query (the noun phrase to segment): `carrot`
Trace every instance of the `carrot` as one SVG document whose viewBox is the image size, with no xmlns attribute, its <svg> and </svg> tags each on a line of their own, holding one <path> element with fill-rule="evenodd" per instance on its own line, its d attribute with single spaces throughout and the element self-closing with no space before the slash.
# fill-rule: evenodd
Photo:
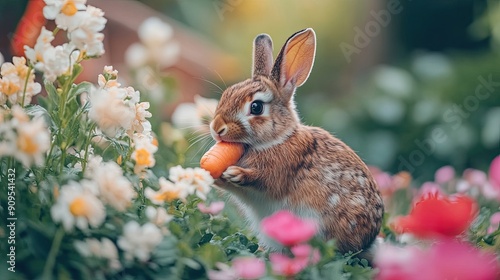
<svg viewBox="0 0 500 280">
<path fill-rule="evenodd" d="M 213 146 L 205 153 L 201 159 L 200 163 L 200 167 L 210 172 L 210 175 L 215 179 L 219 178 L 222 174 L 228 167 L 237 163 L 243 154 L 244 150 L 243 145 L 239 143 L 219 142 Z"/>
<path fill-rule="evenodd" d="M 26 45 L 32 48 L 35 44 L 38 36 L 39 36 L 41 28 L 46 24 L 46 20 L 43 15 L 43 7 L 47 4 L 42 0 L 32 0 L 28 2 L 25 12 L 18 24 L 15 31 L 11 42 L 11 46 L 12 54 L 16 56 L 24 56 L 24 46 Z"/>
</svg>

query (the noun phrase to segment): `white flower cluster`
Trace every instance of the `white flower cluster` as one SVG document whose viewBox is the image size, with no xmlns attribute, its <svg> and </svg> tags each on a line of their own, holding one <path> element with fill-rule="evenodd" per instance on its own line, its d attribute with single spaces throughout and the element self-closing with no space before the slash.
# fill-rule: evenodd
<svg viewBox="0 0 500 280">
<path fill-rule="evenodd" d="M 151 117 L 151 113 L 146 110 L 149 109 L 149 102 L 140 102 L 140 93 L 131 87 L 121 87 L 121 84 L 117 82 L 117 74 L 119 73 L 110 66 L 105 66 L 104 70 L 104 74 L 100 74 L 98 78 L 98 88 L 91 91 L 90 96 L 90 101 L 92 105 L 89 111 L 89 115 L 90 119 L 96 122 L 101 130 L 109 137 L 116 137 L 120 132 L 125 131 L 131 137 L 135 133 L 139 133 L 148 135 L 151 131 L 151 124 L 145 119 Z"/>
<path fill-rule="evenodd" d="M 61 191 L 56 203 L 51 209 L 52 217 L 54 221 L 62 223 L 66 231 L 71 231 L 75 225 L 82 230 L 86 230 L 89 224 L 93 227 L 98 227 L 103 223 L 106 216 L 105 203 L 118 211 L 123 212 L 131 205 L 132 199 L 136 197 L 136 193 L 130 181 L 123 175 L 123 171 L 117 163 L 113 162 L 102 162 L 101 156 L 95 156 L 90 154 L 88 160 L 88 164 L 84 174 L 87 179 L 77 182 L 71 182 L 61 187 Z"/>
<path fill-rule="evenodd" d="M 83 52 L 88 56 L 101 56 L 104 52 L 103 44 L 104 34 L 100 33 L 104 28 L 107 21 L 104 17 L 104 13 L 101 9 L 91 6 L 86 6 L 86 0 L 45 0 L 46 5 L 43 11 L 45 18 L 52 20 L 54 18 L 58 28 L 67 31 L 67 35 L 70 40 L 69 44 Z"/>
<path fill-rule="evenodd" d="M 122 267 L 118 257 L 118 251 L 116 246 L 111 240 L 107 238 L 103 238 L 99 241 L 98 239 L 93 238 L 89 238 L 82 241 L 78 240 L 74 242 L 74 247 L 79 253 L 81 255 L 85 257 L 95 257 L 106 260 L 110 269 L 116 271 L 121 269 Z"/>
<path fill-rule="evenodd" d="M 4 105 L 7 101 L 13 104 L 23 104 L 25 105 L 30 103 L 33 96 L 41 92 L 41 85 L 33 80 L 35 79 L 34 71 L 26 65 L 26 59 L 23 57 L 13 57 L 13 63 L 7 62 L 3 64 L 3 57 L 2 57 L 0 72 L 1 77 L 0 80 L 0 105 Z"/>
<path fill-rule="evenodd" d="M 11 109 L 12 119 L 8 120 L 4 120 L 3 114 L 0 114 L 0 157 L 7 156 L 12 156 L 21 162 L 26 167 L 30 167 L 33 163 L 39 166 L 44 163 L 44 154 L 50 149 L 50 133 L 42 117 L 30 119 L 29 117 L 20 106 L 16 105 Z"/>
<path fill-rule="evenodd" d="M 152 17 L 144 21 L 139 28 L 138 33 L 141 42 L 132 44 L 127 50 L 125 54 L 125 62 L 132 68 L 138 68 L 150 64 L 158 65 L 161 68 L 169 67 L 174 64 L 178 56 L 180 49 L 179 45 L 172 41 L 173 31 L 172 27 L 158 18 Z"/>
<path fill-rule="evenodd" d="M 163 236 L 159 228 L 155 225 L 151 223 L 147 223 L 141 226 L 135 221 L 130 221 L 123 227 L 123 235 L 118 238 L 118 245 L 125 253 L 125 258 L 131 261 L 134 257 L 143 262 L 149 260 L 152 250 L 163 240 Z"/>
<path fill-rule="evenodd" d="M 77 61 L 80 55 L 80 51 L 76 50 L 74 44 L 67 43 L 60 45 L 54 47 L 51 43 L 54 39 L 54 34 L 43 26 L 41 32 L 33 48 L 25 46 L 25 54 L 26 56 L 34 66 L 36 70 L 43 72 L 45 78 L 52 82 L 59 76 L 70 73 L 74 65 Z"/>
<path fill-rule="evenodd" d="M 204 201 L 207 197 L 207 193 L 211 190 L 211 186 L 214 182 L 208 171 L 200 168 L 184 168 L 180 166 L 176 166 L 169 169 L 169 180 L 162 177 L 159 180 L 160 189 L 156 191 L 150 188 L 145 189 L 144 195 L 153 203 L 160 206 L 166 202 L 169 202 L 175 199 L 185 200 L 189 194 L 195 194 Z"/>
<path fill-rule="evenodd" d="M 103 44 L 104 34 L 100 33 L 104 28 L 107 21 L 104 17 L 104 13 L 100 9 L 90 6 L 85 6 L 86 0 L 45 0 L 46 5 L 43 12 L 45 18 L 51 20 L 55 19 L 58 28 L 66 31 L 70 42 L 61 45 L 55 46 L 51 44 L 54 39 L 54 33 L 43 27 L 39 36 L 33 48 L 25 46 L 25 54 L 36 70 L 43 72 L 45 78 L 52 82 L 56 80 L 58 76 L 70 74 L 75 64 L 84 56 L 101 56 L 104 52 Z"/>
</svg>

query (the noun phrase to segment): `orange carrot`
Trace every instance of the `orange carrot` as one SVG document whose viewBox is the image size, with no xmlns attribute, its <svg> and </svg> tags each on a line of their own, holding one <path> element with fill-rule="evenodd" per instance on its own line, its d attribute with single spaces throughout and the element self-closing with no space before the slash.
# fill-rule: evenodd
<svg viewBox="0 0 500 280">
<path fill-rule="evenodd" d="M 40 33 L 41 28 L 46 24 L 46 20 L 43 15 L 43 9 L 46 4 L 43 0 L 32 0 L 28 2 L 25 12 L 18 24 L 14 33 L 11 43 L 11 50 L 13 55 L 18 56 L 24 56 L 24 46 L 34 47 L 36 40 Z"/>
<path fill-rule="evenodd" d="M 217 143 L 206 152 L 201 159 L 200 163 L 200 167 L 210 172 L 210 175 L 215 179 L 219 178 L 222 174 L 228 167 L 237 163 L 243 154 L 244 150 L 243 145 L 239 143 L 220 142 Z"/>
</svg>

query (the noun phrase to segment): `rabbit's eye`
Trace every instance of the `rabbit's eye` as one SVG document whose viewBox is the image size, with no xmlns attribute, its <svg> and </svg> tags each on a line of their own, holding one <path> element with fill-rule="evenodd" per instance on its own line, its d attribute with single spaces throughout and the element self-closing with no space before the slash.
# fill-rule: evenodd
<svg viewBox="0 0 500 280">
<path fill-rule="evenodd" d="M 261 115 L 263 113 L 264 109 L 264 105 L 262 101 L 258 100 L 254 101 L 253 101 L 250 106 L 250 113 L 253 115 Z"/>
</svg>

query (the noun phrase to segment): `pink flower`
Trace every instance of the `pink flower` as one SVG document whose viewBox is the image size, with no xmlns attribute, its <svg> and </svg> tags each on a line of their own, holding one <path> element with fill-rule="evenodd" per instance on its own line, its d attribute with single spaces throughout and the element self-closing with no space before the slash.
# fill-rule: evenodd
<svg viewBox="0 0 500 280">
<path fill-rule="evenodd" d="M 480 187 L 487 183 L 487 176 L 485 172 L 475 169 L 470 168 L 465 170 L 464 171 L 463 176 L 465 180 L 471 184 L 472 185 Z"/>
<path fill-rule="evenodd" d="M 489 178 L 491 185 L 495 188 L 500 190 L 500 155 L 493 159 L 493 160 L 490 166 L 489 173 Z"/>
<path fill-rule="evenodd" d="M 310 245 L 306 244 L 292 246 L 291 250 L 294 256 L 293 258 L 287 256 L 279 253 L 273 253 L 269 256 L 271 263 L 273 271 L 276 274 L 286 276 L 291 276 L 295 275 L 300 272 L 304 269 L 309 265 L 316 264 L 320 259 L 320 254 L 317 249 L 313 249 Z"/>
<path fill-rule="evenodd" d="M 495 212 L 490 218 L 490 225 L 487 231 L 488 234 L 490 234 L 497 230 L 500 224 L 500 212 Z"/>
<path fill-rule="evenodd" d="M 302 258 L 297 261 L 297 259 L 286 256 L 279 253 L 271 253 L 269 257 L 272 267 L 273 272 L 278 275 L 291 276 L 295 275 L 304 269 L 307 265 L 307 263 L 304 263 Z"/>
<path fill-rule="evenodd" d="M 217 215 L 224 209 L 225 203 L 222 201 L 215 201 L 217 202 L 213 202 L 208 206 L 204 203 L 198 203 L 198 205 L 197 206 L 200 211 L 201 212 L 206 214 Z"/>
<path fill-rule="evenodd" d="M 437 196 L 442 197 L 444 194 L 439 184 L 432 182 L 424 182 L 418 191 L 419 193 L 415 198 L 416 201 L 423 199 L 421 198 L 426 198 L 430 196 Z"/>
<path fill-rule="evenodd" d="M 239 278 L 236 272 L 230 267 L 226 264 L 218 262 L 214 265 L 219 269 L 217 270 L 209 270 L 207 273 L 208 279 L 213 280 L 236 280 Z"/>
<path fill-rule="evenodd" d="M 439 243 L 433 245 L 429 248 L 424 250 L 414 246 L 402 247 L 397 247 L 390 245 L 384 245 L 379 247 L 375 254 L 374 262 L 379 271 L 376 280 L 398 280 L 403 279 L 408 280 L 431 279 L 482 280 L 492 280 L 497 279 L 500 275 L 500 266 L 494 254 L 483 252 L 467 243 L 462 243 L 450 239 L 446 239 Z"/>
<path fill-rule="evenodd" d="M 449 166 L 444 166 L 440 168 L 435 172 L 435 182 L 439 184 L 442 184 L 447 183 L 453 180 L 455 176 L 455 171 L 453 167 Z"/>
<path fill-rule="evenodd" d="M 305 260 L 307 264 L 308 263 L 315 264 L 320 260 L 320 254 L 318 250 L 317 249 L 313 249 L 310 245 L 306 244 L 299 244 L 301 245 L 296 245 L 291 248 L 291 250 L 295 258 Z"/>
<path fill-rule="evenodd" d="M 262 277 L 266 274 L 266 269 L 264 261 L 260 259 L 253 257 L 241 257 L 234 260 L 232 264 L 233 269 L 240 278 L 245 279 L 258 279 Z"/>
<path fill-rule="evenodd" d="M 292 246 L 310 240 L 316 233 L 317 228 L 315 222 L 311 220 L 304 220 L 285 210 L 277 212 L 270 216 L 263 219 L 261 223 L 261 227 L 263 232 L 280 243 L 286 246 Z"/>
</svg>

